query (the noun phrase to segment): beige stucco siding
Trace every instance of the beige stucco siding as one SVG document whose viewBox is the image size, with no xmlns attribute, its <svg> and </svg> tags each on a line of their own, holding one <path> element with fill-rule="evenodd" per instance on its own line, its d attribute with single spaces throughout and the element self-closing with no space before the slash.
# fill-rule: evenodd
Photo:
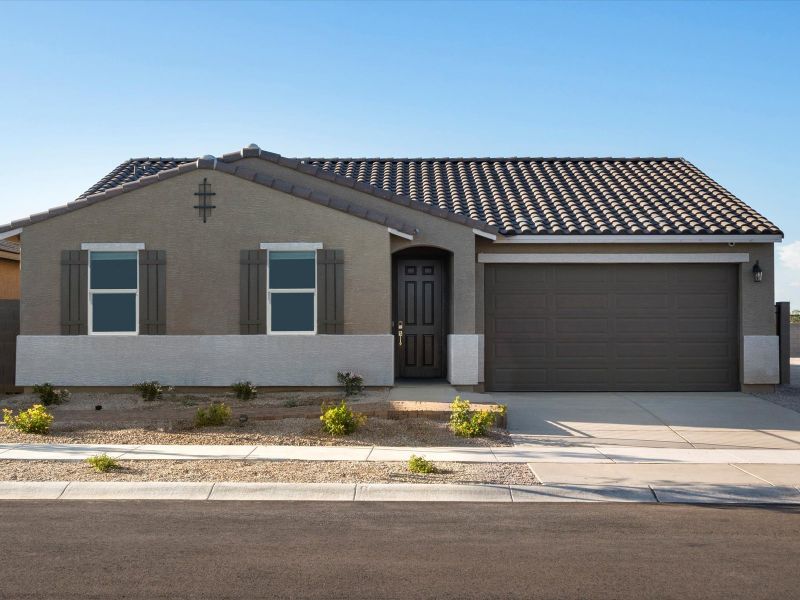
<svg viewBox="0 0 800 600">
<path fill-rule="evenodd" d="M 144 242 L 147 249 L 167 251 L 167 334 L 172 335 L 212 335 L 239 334 L 240 249 L 258 249 L 261 242 L 322 242 L 325 248 L 345 251 L 345 334 L 389 334 L 391 297 L 389 234 L 386 227 L 224 173 L 209 171 L 187 173 L 24 228 L 22 239 L 25 252 L 22 270 L 22 294 L 21 331 L 23 335 L 58 335 L 60 331 L 60 251 L 66 249 L 79 249 L 83 242 Z M 198 204 L 194 193 L 205 176 L 214 192 L 213 202 L 217 207 L 204 225 L 193 205 Z"/>
<path fill-rule="evenodd" d="M 236 162 L 281 179 L 351 201 L 360 205 L 395 217 L 418 228 L 419 232 L 413 241 L 393 237 L 391 243 L 392 252 L 415 246 L 430 246 L 447 250 L 453 253 L 450 296 L 451 310 L 451 334 L 470 334 L 475 332 L 475 235 L 470 227 L 391 202 L 371 195 L 258 158 L 249 158 Z"/>
</svg>

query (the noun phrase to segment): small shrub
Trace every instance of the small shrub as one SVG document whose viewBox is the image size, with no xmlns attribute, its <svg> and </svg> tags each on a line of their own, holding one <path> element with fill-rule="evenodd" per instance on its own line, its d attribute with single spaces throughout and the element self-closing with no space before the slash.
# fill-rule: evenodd
<svg viewBox="0 0 800 600">
<path fill-rule="evenodd" d="M 451 405 L 450 425 L 455 434 L 462 437 L 473 437 L 484 436 L 489 428 L 495 423 L 498 417 L 506 413 L 506 407 L 501 404 L 498 410 L 490 411 L 479 411 L 471 410 L 469 400 L 462 400 L 458 395 Z"/>
<path fill-rule="evenodd" d="M 344 386 L 345 394 L 347 397 L 360 394 L 364 388 L 364 381 L 362 376 L 350 371 L 341 371 L 337 373 L 337 381 Z"/>
<path fill-rule="evenodd" d="M 154 380 L 155 381 L 145 381 L 131 386 L 138 392 L 139 392 L 143 400 L 148 401 L 154 401 L 157 399 L 161 399 L 165 391 L 170 391 L 174 388 L 162 386 L 159 382 Z"/>
<path fill-rule="evenodd" d="M 366 421 L 366 416 L 362 414 L 354 412 L 349 408 L 343 399 L 341 404 L 333 407 L 327 408 L 324 404 L 322 408 L 323 414 L 319 417 L 323 424 L 324 431 L 332 435 L 349 435 L 356 431 L 356 429 Z"/>
<path fill-rule="evenodd" d="M 206 409 L 198 408 L 195 418 L 195 427 L 218 426 L 225 425 L 230 422 L 232 415 L 232 409 L 224 403 L 220 402 L 212 402 Z"/>
<path fill-rule="evenodd" d="M 420 456 L 412 455 L 408 462 L 408 468 L 412 473 L 423 474 L 428 474 L 435 473 L 437 470 L 433 462 Z"/>
<path fill-rule="evenodd" d="M 249 400 L 257 396 L 257 388 L 251 381 L 241 381 L 233 384 L 231 387 L 237 399 L 244 400 Z"/>
<path fill-rule="evenodd" d="M 53 385 L 49 383 L 44 383 L 42 384 L 33 386 L 33 392 L 38 395 L 41 402 L 44 406 L 57 405 L 67 401 L 71 393 L 66 389 L 55 389 Z"/>
<path fill-rule="evenodd" d="M 103 473 L 107 472 L 111 470 L 118 469 L 121 467 L 118 461 L 105 454 L 94 456 L 85 459 L 85 462 L 92 466 L 97 471 Z"/>
<path fill-rule="evenodd" d="M 54 417 L 41 404 L 37 404 L 28 409 L 23 411 L 19 411 L 18 415 L 13 415 L 13 411 L 9 409 L 3 409 L 3 422 L 10 428 L 25 433 L 30 433 L 43 435 L 48 433 Z"/>
</svg>

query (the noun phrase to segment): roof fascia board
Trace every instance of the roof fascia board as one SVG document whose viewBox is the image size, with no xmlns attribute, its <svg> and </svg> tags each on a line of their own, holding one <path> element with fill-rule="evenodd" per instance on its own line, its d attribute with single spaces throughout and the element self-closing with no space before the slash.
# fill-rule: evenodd
<svg viewBox="0 0 800 600">
<path fill-rule="evenodd" d="M 442 208 L 414 200 L 408 196 L 391 193 L 383 188 L 340 175 L 335 174 L 297 159 L 283 157 L 277 153 L 269 152 L 256 148 L 243 148 L 242 150 L 223 155 L 219 160 L 224 163 L 231 164 L 246 158 L 257 158 L 339 185 L 372 195 L 391 202 L 441 218 L 492 234 L 498 234 L 498 228 L 488 224 Z"/>
<path fill-rule="evenodd" d="M 396 229 L 390 227 L 389 226 L 388 231 L 391 235 L 393 235 L 409 240 L 413 241 L 415 236 L 399 231 Z"/>
<path fill-rule="evenodd" d="M 693 243 L 781 243 L 784 236 L 771 234 L 752 235 L 742 234 L 724 234 L 720 235 L 708 234 L 684 235 L 655 234 L 643 235 L 573 235 L 565 234 L 563 235 L 522 235 L 503 237 L 498 238 L 494 243 L 501 244 L 648 244 Z"/>
<path fill-rule="evenodd" d="M 11 238 L 21 234 L 23 230 L 22 226 L 17 228 L 8 230 L 0 233 L 0 240 Z"/>
<path fill-rule="evenodd" d="M 478 236 L 483 237 L 490 240 L 495 241 L 497 240 L 497 235 L 493 234 L 474 228 L 472 229 L 473 233 Z"/>
<path fill-rule="evenodd" d="M 606 254 L 590 253 L 522 253 L 507 254 L 501 253 L 478 253 L 478 263 L 489 264 L 603 264 L 628 263 L 633 264 L 666 263 L 748 263 L 750 257 L 749 253 L 634 253 L 626 254 L 610 253 Z"/>
</svg>

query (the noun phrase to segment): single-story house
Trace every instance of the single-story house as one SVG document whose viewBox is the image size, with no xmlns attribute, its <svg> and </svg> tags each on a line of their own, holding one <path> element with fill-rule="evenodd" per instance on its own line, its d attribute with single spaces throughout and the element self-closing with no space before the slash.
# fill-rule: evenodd
<svg viewBox="0 0 800 600">
<path fill-rule="evenodd" d="M 336 385 L 337 370 L 356 370 L 370 386 L 391 386 L 398 378 L 447 380 L 459 387 L 497 391 L 624 390 L 740 390 L 778 382 L 778 340 L 775 327 L 773 245 L 783 239 L 781 230 L 683 158 L 286 158 L 252 145 L 221 157 L 132 159 L 124 162 L 72 203 L 0 227 L 0 238 L 19 240 L 23 249 L 20 330 L 17 345 L 16 382 L 25 387 L 47 380 L 60 386 L 113 388 L 148 379 L 184 388 L 228 386 L 239 379 L 277 388 Z"/>
</svg>

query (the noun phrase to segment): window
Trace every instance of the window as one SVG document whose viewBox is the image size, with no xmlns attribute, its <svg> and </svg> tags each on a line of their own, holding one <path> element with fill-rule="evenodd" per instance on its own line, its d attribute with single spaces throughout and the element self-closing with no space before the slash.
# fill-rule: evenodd
<svg viewBox="0 0 800 600">
<path fill-rule="evenodd" d="M 138 334 L 138 253 L 134 251 L 89 251 L 89 334 Z"/>
<path fill-rule="evenodd" d="M 268 250 L 268 282 L 267 291 L 268 333 L 295 334 L 316 333 L 316 250 Z"/>
</svg>

